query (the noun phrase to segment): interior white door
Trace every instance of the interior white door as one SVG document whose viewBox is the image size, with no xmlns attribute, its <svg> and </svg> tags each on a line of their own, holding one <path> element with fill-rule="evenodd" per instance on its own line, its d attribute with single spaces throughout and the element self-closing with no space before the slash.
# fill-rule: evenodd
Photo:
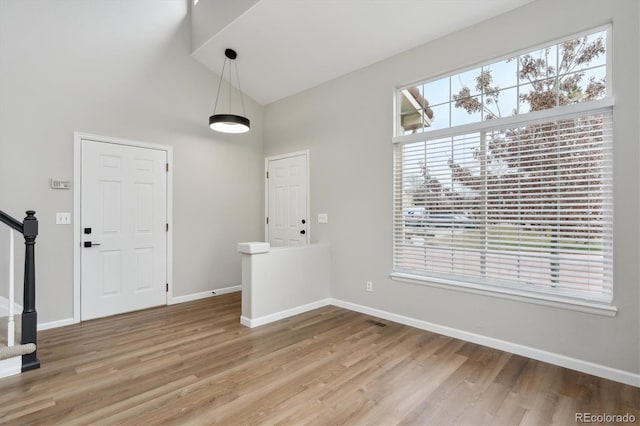
<svg viewBox="0 0 640 426">
<path fill-rule="evenodd" d="M 82 140 L 81 213 L 81 319 L 86 320 L 166 304 L 167 220 L 167 176 L 166 171 L 167 151 L 86 140 Z"/>
<path fill-rule="evenodd" d="M 267 168 L 268 176 L 267 180 L 268 194 L 267 199 L 268 223 L 267 228 L 268 240 L 272 247 L 301 245 L 309 243 L 308 201 L 307 166 L 308 162 L 307 153 L 282 158 L 267 159 Z"/>
</svg>

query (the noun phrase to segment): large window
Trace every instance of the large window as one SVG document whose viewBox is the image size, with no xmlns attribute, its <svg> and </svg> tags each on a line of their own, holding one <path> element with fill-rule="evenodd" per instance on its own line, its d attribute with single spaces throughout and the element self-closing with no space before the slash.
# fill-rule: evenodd
<svg viewBox="0 0 640 426">
<path fill-rule="evenodd" d="M 394 275 L 421 280 L 535 294 L 602 302 L 612 301 L 612 114 L 610 99 L 607 95 L 607 30 L 601 30 L 460 73 L 398 90 L 397 135 L 394 139 Z"/>
</svg>

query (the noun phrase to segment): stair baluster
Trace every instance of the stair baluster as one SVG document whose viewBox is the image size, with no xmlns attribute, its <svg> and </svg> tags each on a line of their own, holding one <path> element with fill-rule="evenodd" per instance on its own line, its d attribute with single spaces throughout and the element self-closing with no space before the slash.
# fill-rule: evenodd
<svg viewBox="0 0 640 426">
<path fill-rule="evenodd" d="M 15 343 L 15 322 L 14 318 L 15 312 L 15 270 L 14 262 L 15 264 L 14 243 L 14 229 L 9 230 L 10 235 L 9 242 L 10 245 L 9 250 L 9 290 L 8 313 L 7 338 L 7 346 L 13 346 Z"/>
</svg>

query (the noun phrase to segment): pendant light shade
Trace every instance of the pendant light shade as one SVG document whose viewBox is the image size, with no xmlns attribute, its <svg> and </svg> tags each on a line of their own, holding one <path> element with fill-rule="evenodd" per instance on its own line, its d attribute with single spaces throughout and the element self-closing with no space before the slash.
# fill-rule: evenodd
<svg viewBox="0 0 640 426">
<path fill-rule="evenodd" d="M 250 130 L 250 121 L 247 117 L 231 114 L 216 114 L 209 117 L 209 127 L 213 130 L 225 133 L 244 133 Z"/>
<path fill-rule="evenodd" d="M 249 131 L 250 127 L 250 121 L 246 116 L 245 110 L 236 63 L 237 53 L 232 49 L 225 49 L 225 58 L 220 76 L 220 80 L 214 108 L 214 114 L 209 117 L 209 125 L 212 130 L 224 133 L 244 133 Z M 229 113 L 222 113 L 216 114 L 218 102 L 227 61 L 228 59 L 230 63 L 229 68 L 229 105 Z M 231 112 L 232 103 L 231 96 L 232 89 L 231 84 L 231 64 L 235 64 L 235 71 L 242 110 L 244 115 L 236 115 Z"/>
</svg>

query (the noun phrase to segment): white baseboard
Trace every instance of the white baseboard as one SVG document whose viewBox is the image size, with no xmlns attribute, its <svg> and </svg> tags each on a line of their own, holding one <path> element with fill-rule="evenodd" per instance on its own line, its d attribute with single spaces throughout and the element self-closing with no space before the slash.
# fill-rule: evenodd
<svg viewBox="0 0 640 426">
<path fill-rule="evenodd" d="M 241 291 L 242 286 L 240 285 L 223 288 L 210 290 L 204 292 L 181 296 L 174 297 L 169 300 L 168 305 L 170 305 L 192 301 L 229 293 Z"/>
<path fill-rule="evenodd" d="M 428 331 L 512 353 L 589 374 L 638 387 L 640 387 L 640 374 L 621 370 L 562 355 L 477 334 L 416 319 L 336 299 L 330 299 L 332 305 L 373 316 Z"/>
<path fill-rule="evenodd" d="M 242 287 L 239 285 L 220 289 L 215 289 L 210 291 L 194 294 L 183 296 L 175 297 L 168 303 L 169 305 L 191 301 L 233 292 L 240 291 Z M 71 325 L 75 323 L 73 318 L 66 319 L 37 324 L 37 330 L 40 331 Z M 0 299 L 0 305 L 2 302 Z M 212 293 L 214 290 L 215 294 Z"/>
<path fill-rule="evenodd" d="M 255 327 L 251 325 L 251 320 L 247 317 L 243 315 L 240 316 L 240 324 L 250 328 L 251 328 Z"/>
<path fill-rule="evenodd" d="M 251 319 L 245 316 L 241 316 L 240 320 L 241 324 L 251 328 L 257 327 L 263 325 L 296 315 L 315 309 L 326 306 L 331 304 L 331 299 L 327 298 L 289 309 L 264 316 L 253 319 Z"/>
<path fill-rule="evenodd" d="M 61 327 L 73 324 L 73 318 L 68 318 L 70 319 L 58 320 L 45 323 L 40 323 L 36 326 L 38 331 Z M 6 316 L 8 313 L 8 300 L 0 295 L 0 316 Z M 16 315 L 16 317 L 22 316 L 21 315 L 23 308 L 20 304 L 14 303 Z"/>
<path fill-rule="evenodd" d="M 16 375 L 21 373 L 22 365 L 22 359 L 21 355 L 16 357 L 10 358 L 4 360 L 0 360 L 0 378 L 8 377 L 11 376 Z"/>
<path fill-rule="evenodd" d="M 62 327 L 74 324 L 74 320 L 73 318 L 69 318 L 67 319 L 59 320 L 43 323 L 39 323 L 37 326 L 37 330 L 40 331 L 56 328 Z"/>
</svg>

